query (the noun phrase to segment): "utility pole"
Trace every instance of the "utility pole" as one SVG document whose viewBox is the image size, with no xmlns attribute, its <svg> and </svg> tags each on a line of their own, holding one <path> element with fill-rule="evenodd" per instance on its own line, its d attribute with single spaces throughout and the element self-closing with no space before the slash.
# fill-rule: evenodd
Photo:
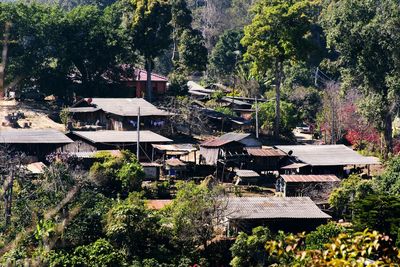
<svg viewBox="0 0 400 267">
<path fill-rule="evenodd" d="M 259 125 L 258 118 L 258 103 L 257 99 L 258 97 L 256 94 L 255 101 L 255 105 L 256 121 L 256 137 L 258 140 L 259 136 L 259 127 L 258 123 Z"/>
<path fill-rule="evenodd" d="M 317 88 L 318 84 L 318 79 L 319 67 L 317 67 L 316 70 L 314 80 L 314 84 Z"/>
<path fill-rule="evenodd" d="M 136 156 L 138 161 L 140 162 L 139 158 L 140 150 L 140 107 L 138 107 L 137 122 L 137 147 Z"/>
</svg>

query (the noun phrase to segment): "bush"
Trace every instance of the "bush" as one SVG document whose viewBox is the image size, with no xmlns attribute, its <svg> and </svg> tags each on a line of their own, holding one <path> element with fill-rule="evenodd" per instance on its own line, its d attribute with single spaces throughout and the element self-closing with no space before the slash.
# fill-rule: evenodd
<svg viewBox="0 0 400 267">
<path fill-rule="evenodd" d="M 306 235 L 305 244 L 306 242 L 306 248 L 309 249 L 323 249 L 325 244 L 327 244 L 331 242 L 333 238 L 337 237 L 339 234 L 345 232 L 345 228 L 333 222 L 331 222 L 325 225 L 318 226 L 315 231 L 313 231 Z"/>
</svg>

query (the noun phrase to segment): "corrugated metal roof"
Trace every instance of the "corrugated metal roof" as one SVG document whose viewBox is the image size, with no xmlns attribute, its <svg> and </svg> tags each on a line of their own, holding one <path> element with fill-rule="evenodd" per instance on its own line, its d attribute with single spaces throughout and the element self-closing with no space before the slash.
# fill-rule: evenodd
<svg viewBox="0 0 400 267">
<path fill-rule="evenodd" d="M 232 142 L 239 142 L 246 138 L 250 136 L 250 134 L 246 133 L 235 133 L 231 132 L 233 133 L 227 133 L 221 136 L 208 141 L 203 142 L 201 145 L 201 146 L 208 147 L 219 147 Z"/>
<path fill-rule="evenodd" d="M 258 157 L 281 157 L 286 156 L 286 153 L 282 152 L 281 150 L 270 147 L 268 148 L 265 147 L 261 148 L 246 148 L 247 151 L 250 155 Z"/>
<path fill-rule="evenodd" d="M 259 177 L 260 175 L 256 172 L 252 170 L 235 170 L 237 176 L 245 178 L 246 177 Z"/>
<path fill-rule="evenodd" d="M 228 199 L 227 206 L 227 217 L 231 219 L 328 219 L 332 217 L 321 211 L 309 197 L 233 197 Z"/>
<path fill-rule="evenodd" d="M 286 153 L 293 152 L 292 155 L 297 158 L 301 161 L 307 164 L 314 166 L 330 166 L 353 165 L 363 165 L 380 164 L 378 158 L 370 157 L 366 157 L 359 154 L 355 151 L 343 145 L 297 145 L 293 146 L 277 146 L 278 148 Z"/>
<path fill-rule="evenodd" d="M 161 151 L 171 151 L 186 152 L 190 152 L 197 151 L 197 149 L 192 145 L 194 144 L 153 144 L 152 146 L 157 149 Z"/>
<path fill-rule="evenodd" d="M 165 161 L 167 165 L 174 167 L 182 166 L 186 166 L 186 164 L 180 160 L 176 158 L 173 158 L 169 159 Z"/>
<path fill-rule="evenodd" d="M 72 113 L 90 113 L 95 112 L 101 110 L 100 108 L 92 107 L 70 107 L 72 108 L 68 108 L 68 111 Z"/>
<path fill-rule="evenodd" d="M 27 165 L 26 164 L 26 168 L 30 173 L 35 174 L 39 174 L 43 173 L 46 168 L 47 168 L 45 164 L 42 162 L 33 162 L 35 163 L 31 163 Z"/>
<path fill-rule="evenodd" d="M 89 141 L 93 143 L 137 143 L 137 131 L 123 131 L 103 130 L 100 131 L 72 131 L 73 134 Z M 172 140 L 148 130 L 143 130 L 145 131 L 140 131 L 140 143 L 153 143 L 172 142 Z"/>
<path fill-rule="evenodd" d="M 301 168 L 306 166 L 310 166 L 308 164 L 300 163 L 294 163 L 281 167 L 281 169 L 296 169 Z"/>
<path fill-rule="evenodd" d="M 63 133 L 59 131 L 52 129 L 12 129 L 8 130 L 0 130 L 0 143 L 13 144 L 65 144 L 72 143 L 74 142 Z"/>
<path fill-rule="evenodd" d="M 340 182 L 340 179 L 335 175 L 281 175 L 281 176 L 286 183 L 291 183 L 291 182 L 295 183 L 299 183 L 322 182 Z"/>
<path fill-rule="evenodd" d="M 138 109 L 140 106 L 140 116 L 167 116 L 170 114 L 167 112 L 159 109 L 147 101 L 142 98 L 92 98 L 91 104 L 97 105 L 95 106 L 101 109 L 106 112 L 122 116 L 130 116 L 134 117 L 138 115 Z"/>
</svg>

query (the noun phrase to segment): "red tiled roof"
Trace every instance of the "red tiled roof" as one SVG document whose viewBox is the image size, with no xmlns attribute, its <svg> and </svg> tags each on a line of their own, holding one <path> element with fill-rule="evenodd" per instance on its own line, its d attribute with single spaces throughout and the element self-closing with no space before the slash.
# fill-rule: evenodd
<svg viewBox="0 0 400 267">
<path fill-rule="evenodd" d="M 250 155 L 258 157 L 281 157 L 286 156 L 286 153 L 285 153 L 278 149 L 275 149 L 271 147 L 272 148 L 246 148 L 247 151 Z"/>
<path fill-rule="evenodd" d="M 333 175 L 281 175 L 285 182 L 289 183 L 291 182 L 298 183 L 317 182 L 340 182 L 340 180 L 337 176 Z"/>
</svg>

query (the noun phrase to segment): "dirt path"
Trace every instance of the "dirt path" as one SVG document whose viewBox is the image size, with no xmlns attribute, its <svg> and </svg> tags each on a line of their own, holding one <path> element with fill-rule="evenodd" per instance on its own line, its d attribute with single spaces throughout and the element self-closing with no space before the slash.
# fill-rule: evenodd
<svg viewBox="0 0 400 267">
<path fill-rule="evenodd" d="M 62 131 L 64 130 L 64 126 L 51 120 L 48 115 L 52 112 L 46 103 L 24 102 L 18 102 L 14 100 L 0 100 L 0 129 L 12 129 L 8 126 L 3 126 L 3 122 L 6 122 L 5 118 L 8 114 L 18 112 L 18 111 L 24 113 L 26 119 L 20 119 L 18 123 L 22 128 L 25 123 L 29 124 L 31 129 L 42 129 L 49 128 L 56 129 Z"/>
</svg>

